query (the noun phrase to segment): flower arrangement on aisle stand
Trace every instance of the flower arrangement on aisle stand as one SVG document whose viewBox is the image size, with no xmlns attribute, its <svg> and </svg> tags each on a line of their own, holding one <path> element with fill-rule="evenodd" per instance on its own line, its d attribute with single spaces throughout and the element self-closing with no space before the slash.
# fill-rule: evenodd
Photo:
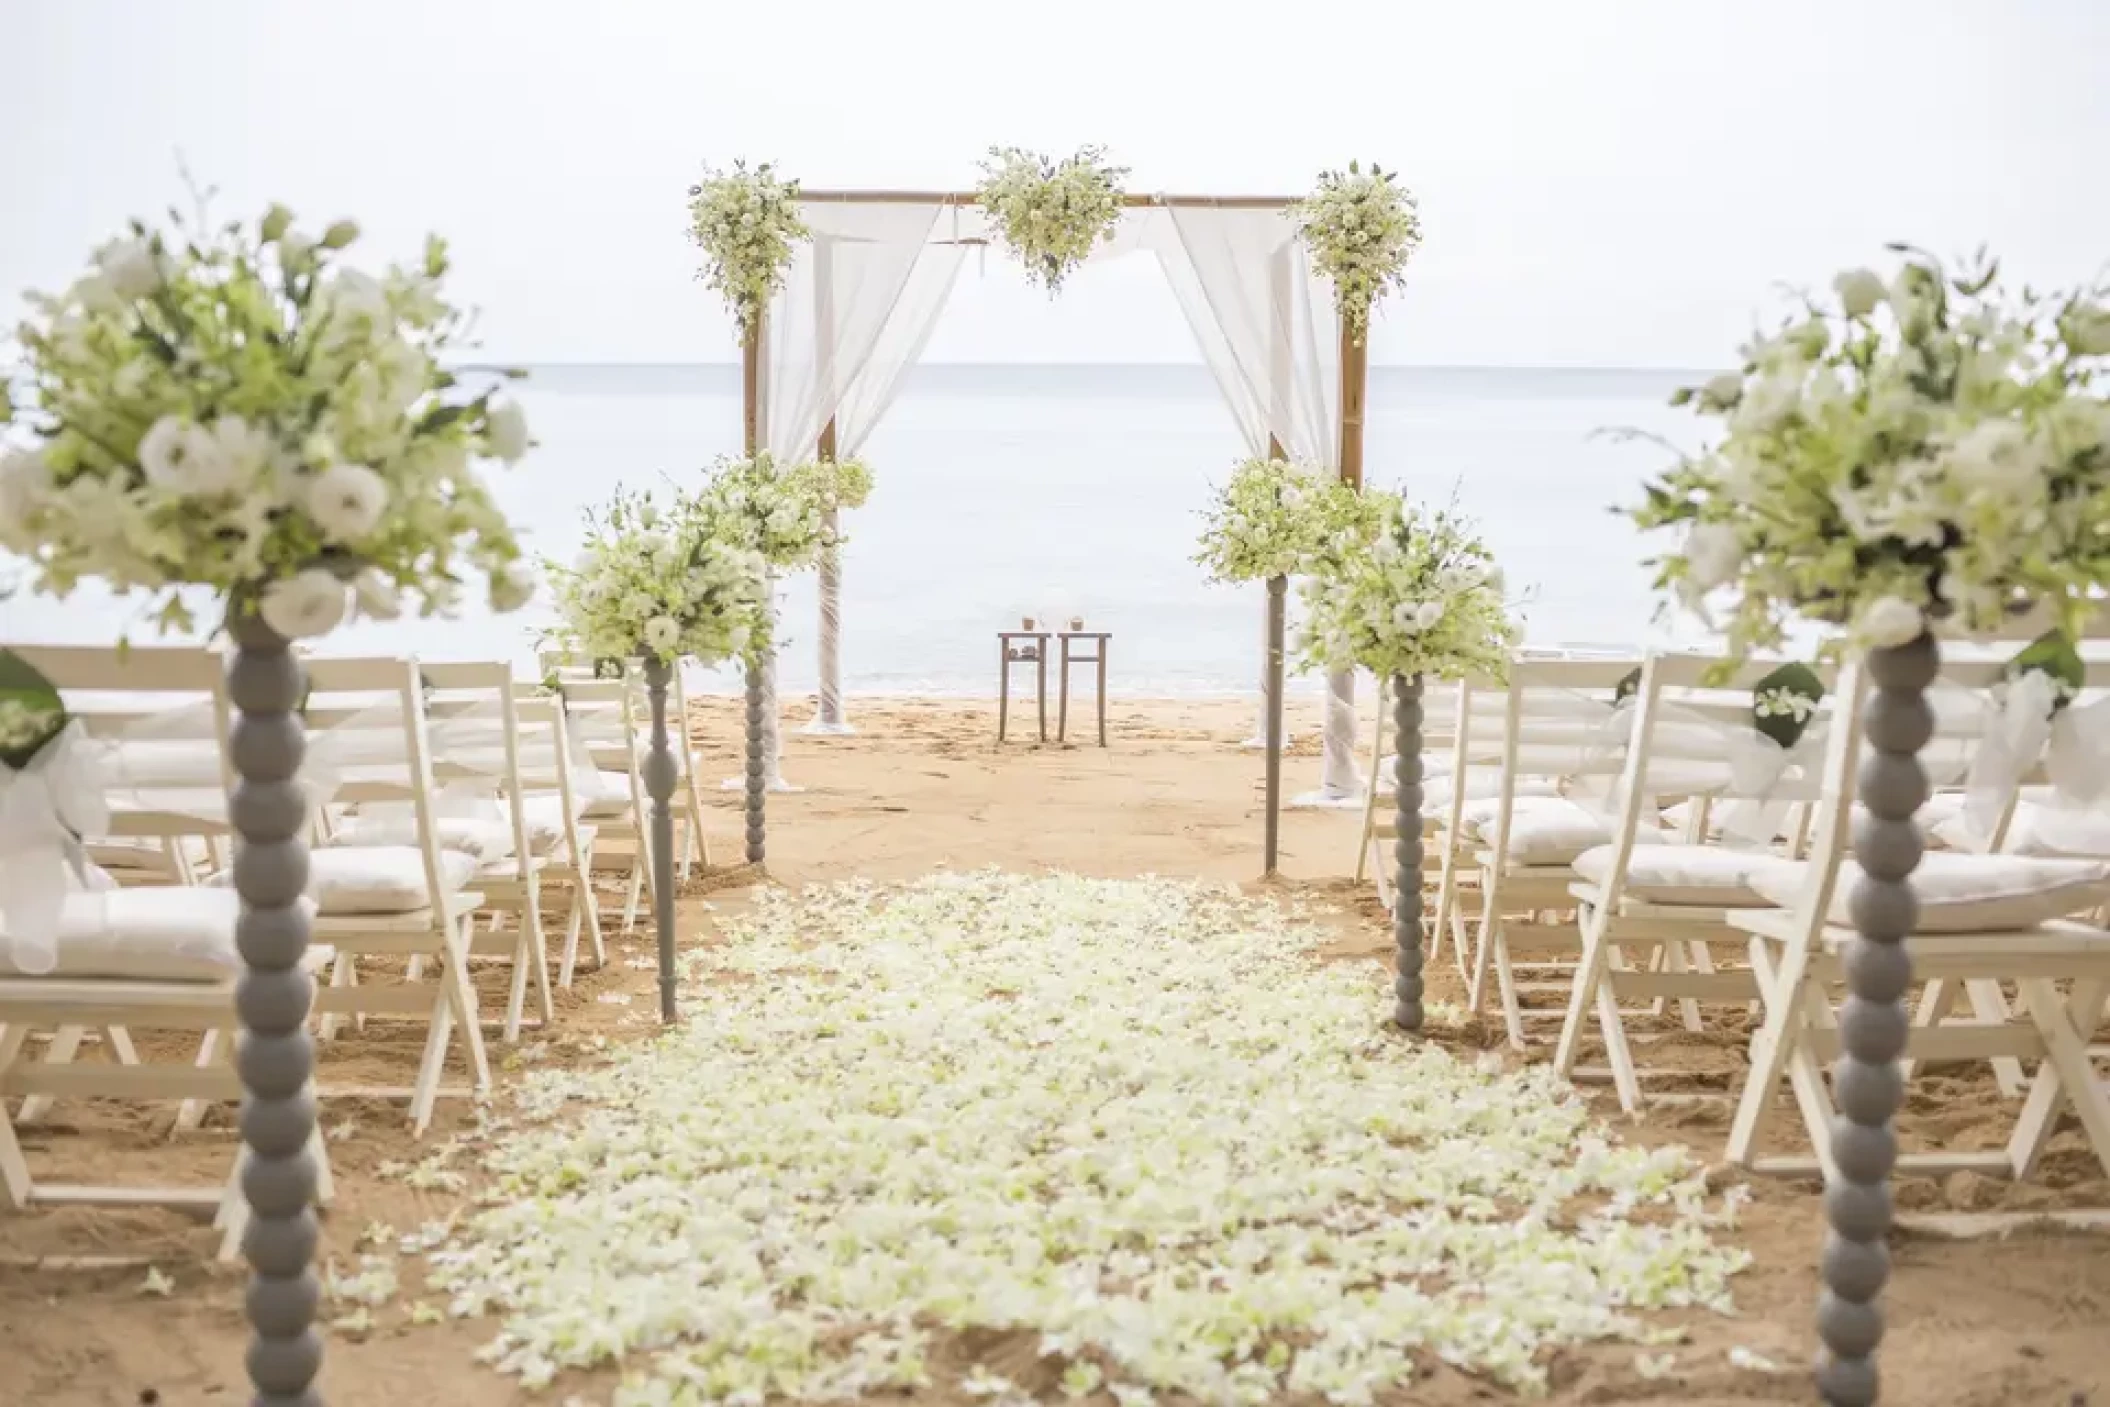
<svg viewBox="0 0 2110 1407">
<path fill-rule="evenodd" d="M 774 679 L 776 648 L 775 574 L 814 567 L 835 540 L 818 491 L 831 476 L 793 466 L 780 465 L 767 450 L 745 457 L 723 457 L 716 462 L 698 500 L 715 540 L 757 555 L 765 565 L 762 607 L 745 653 L 747 752 L 745 777 L 727 780 L 726 790 L 744 789 L 747 796 L 747 852 L 750 863 L 761 863 L 764 854 L 763 793 L 796 790 L 781 774 Z"/>
<path fill-rule="evenodd" d="M 769 162 L 749 169 L 744 161 L 736 161 L 729 172 L 707 167 L 703 179 L 689 188 L 690 236 L 703 252 L 704 266 L 696 276 L 722 295 L 739 322 L 743 337 L 750 337 L 771 297 L 780 289 L 797 244 L 811 236 L 798 211 L 799 182 L 780 179 Z"/>
<path fill-rule="evenodd" d="M 312 1345 L 311 1237 L 295 1233 L 313 1198 L 311 1055 L 300 1035 L 310 1003 L 304 887 L 307 802 L 300 783 L 302 673 L 291 642 L 328 633 L 352 611 L 389 618 L 413 601 L 428 614 L 456 605 L 465 569 L 487 575 L 494 610 L 523 606 L 534 589 L 510 529 L 476 472 L 477 459 L 518 460 L 531 445 L 521 410 L 491 388 L 472 392 L 439 362 L 469 324 L 441 295 L 447 248 L 431 238 L 420 263 L 374 276 L 342 262 L 360 229 L 342 220 L 311 236 L 279 205 L 254 222 L 217 225 L 201 212 L 162 231 L 136 221 L 61 295 L 31 295 L 32 316 L 17 331 L 27 403 L 6 410 L 22 443 L 0 465 L 0 546 L 25 558 L 32 587 L 62 597 L 92 577 L 123 595 L 143 595 L 162 630 L 194 627 L 185 587 L 212 593 L 234 644 L 227 682 L 236 710 L 230 754 L 240 781 L 232 797 L 239 945 L 248 967 L 235 992 L 244 1045 L 246 1187 L 274 1189 L 268 1205 L 258 1204 L 245 1246 L 257 1277 L 248 1296 L 261 1335 L 247 1360 L 259 1394 L 291 1400 L 307 1392 L 320 1363 Z"/>
<path fill-rule="evenodd" d="M 1267 591 L 1265 651 L 1258 744 L 1267 751 L 1263 873 L 1274 873 L 1278 856 L 1280 755 L 1284 743 L 1281 716 L 1287 579 L 1298 573 L 1334 536 L 1368 518 L 1371 503 L 1334 476 L 1310 464 L 1256 456 L 1240 463 L 1204 512 L 1205 524 L 1194 560 L 1215 583 L 1265 582 Z"/>
<path fill-rule="evenodd" d="M 650 831 L 662 1022 L 676 1019 L 676 981 L 672 796 L 681 772 L 670 743 L 667 713 L 668 686 L 685 657 L 709 664 L 743 655 L 763 616 L 764 562 L 756 551 L 721 539 L 713 516 L 693 497 L 675 494 L 670 508 L 661 509 L 650 496 L 618 489 L 604 509 L 588 511 L 588 543 L 574 566 L 548 568 L 560 621 L 556 634 L 575 652 L 598 660 L 642 657 L 651 713 L 651 739 L 642 774 L 652 801 Z M 682 749 L 689 748 L 687 719 L 676 720 Z"/>
<path fill-rule="evenodd" d="M 978 201 L 992 218 L 1003 241 L 1050 294 L 1058 292 L 1064 280 L 1086 261 L 1098 243 L 1111 238 L 1122 208 L 1122 184 L 1129 170 L 1106 161 L 1104 147 L 1088 146 L 1059 161 L 1015 147 L 993 147 L 982 164 L 983 178 L 975 191 Z"/>
<path fill-rule="evenodd" d="M 1372 490 L 1363 496 L 1375 504 L 1374 525 L 1361 535 L 1344 531 L 1320 554 L 1304 587 L 1308 610 L 1304 639 L 1306 662 L 1320 666 L 1360 665 L 1393 682 L 1396 735 L 1396 896 L 1393 915 L 1398 964 L 1394 1021 L 1406 1030 L 1419 1030 L 1423 1020 L 1420 897 L 1421 865 L 1421 696 L 1426 679 L 1457 680 L 1471 674 L 1502 680 L 1521 632 L 1504 594 L 1504 576 L 1476 532 L 1451 508 L 1425 513 L 1396 494 Z"/>
<path fill-rule="evenodd" d="M 1355 343 L 1360 345 L 1366 337 L 1370 309 L 1386 292 L 1403 287 L 1405 266 L 1423 240 L 1415 198 L 1394 176 L 1373 164 L 1366 173 L 1352 160 L 1345 172 L 1322 172 L 1316 190 L 1293 209 L 1293 216 L 1315 266 L 1334 286 L 1337 311 Z"/>
<path fill-rule="evenodd" d="M 1927 786 L 1918 753 L 1926 738 L 1924 692 L 1939 668 L 1935 633 L 2010 634 L 2023 616 L 2048 615 L 2055 627 L 2018 661 L 2009 697 L 2028 696 L 2047 727 L 2076 671 L 2061 663 L 2110 576 L 2110 408 L 2099 386 L 2110 347 L 2110 308 L 2100 287 L 2054 296 L 2002 291 L 1997 266 L 1982 253 L 1954 274 L 1922 251 L 1894 244 L 1900 265 L 1889 279 L 1865 267 L 1838 274 L 1828 300 L 1810 298 L 1780 329 L 1745 346 L 1741 366 L 1673 398 L 1723 423 L 1717 443 L 1654 480 L 1631 515 L 1643 528 L 1683 530 L 1683 546 L 1659 560 L 1658 587 L 1704 618 L 1724 616 L 1734 655 L 1779 643 L 1792 616 L 1842 628 L 1878 690 L 1863 718 L 1869 755 L 1859 770 L 1859 798 L 1869 817 L 1854 828 L 1856 934 L 1845 955 L 1850 995 L 1840 1021 L 1845 1052 L 1835 1079 L 1850 1128 L 1834 1137 L 1841 1156 L 1819 1329 L 1827 1347 L 1818 1382 L 1828 1401 L 1871 1401 L 1875 1362 L 1862 1326 L 1885 1277 L 1852 1269 L 1880 1246 L 1888 1222 L 1847 1214 L 1887 1194 L 1899 1089 L 1893 1058 L 1902 1050 L 1910 961 L 1891 915 L 1909 907 L 1918 844 L 1904 855 L 1894 837 L 1914 826 Z"/>
</svg>

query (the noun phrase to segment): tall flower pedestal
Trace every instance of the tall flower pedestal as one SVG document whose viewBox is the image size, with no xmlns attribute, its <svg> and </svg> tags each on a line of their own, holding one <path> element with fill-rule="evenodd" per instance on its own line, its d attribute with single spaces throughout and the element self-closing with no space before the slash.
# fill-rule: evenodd
<svg viewBox="0 0 2110 1407">
<path fill-rule="evenodd" d="M 1424 1021 L 1421 881 L 1423 864 L 1421 735 L 1423 720 L 1424 679 L 1419 675 L 1394 675 L 1395 773 L 1395 882 L 1393 920 L 1397 967 L 1394 1022 L 1404 1030 L 1419 1031 Z"/>
<path fill-rule="evenodd" d="M 766 688 L 763 667 L 751 660 L 745 670 L 745 717 L 744 780 L 745 858 L 750 865 L 763 865 L 766 857 L 766 797 L 768 789 L 765 726 Z"/>
<path fill-rule="evenodd" d="M 245 1300 L 253 1334 L 246 1360 L 258 1407 L 321 1407 L 313 1386 L 321 1365 L 322 1341 L 314 1326 L 321 1288 L 313 1267 L 319 1234 L 314 1208 L 319 1173 L 311 1151 L 317 1116 L 312 1090 L 313 1050 L 307 1027 L 313 984 L 303 965 L 311 926 L 303 900 L 309 874 L 306 795 L 298 778 L 306 746 L 299 708 L 304 692 L 303 672 L 286 639 L 254 616 L 249 602 L 237 602 L 228 626 L 236 647 L 226 677 L 234 710 L 229 751 L 236 779 L 228 811 L 236 839 L 232 879 L 241 903 L 236 940 L 245 964 L 235 991 L 240 1033 L 236 1064 L 244 1093 L 240 1117 L 243 1146 L 241 1184 L 252 1214 L 242 1246 L 253 1273 Z"/>
<path fill-rule="evenodd" d="M 1924 693 L 1936 676 L 1940 655 L 1932 634 L 1924 634 L 1910 644 L 1870 650 L 1866 663 L 1874 686 L 1861 715 L 1866 745 L 1856 790 L 1867 816 L 1854 826 L 1853 853 L 1862 871 L 1849 900 L 1855 934 L 1844 954 L 1848 996 L 1839 1016 L 1842 1054 L 1833 1072 L 1839 1114 L 1831 1131 L 1831 1151 L 1839 1176 L 1825 1191 L 1829 1231 L 1821 1265 L 1825 1289 L 1819 1301 L 1818 1329 L 1824 1348 L 1817 1370 L 1818 1391 L 1831 1407 L 1872 1407 L 1880 1393 L 1875 1353 L 1885 1330 L 1877 1300 L 1890 1275 L 1887 1237 L 1892 1221 L 1891 1175 L 1898 1149 L 1892 1121 L 1903 1096 L 1899 1065 L 1910 1025 L 1904 997 L 1913 977 L 1906 941 L 1918 921 L 1918 904 L 1909 879 L 1921 860 L 1923 841 L 1916 817 L 1929 785 L 1918 755 L 1933 733 L 1934 717 Z"/>
<path fill-rule="evenodd" d="M 1286 578 L 1279 575 L 1267 579 L 1266 674 L 1263 731 L 1267 754 L 1265 780 L 1264 874 L 1273 876 L 1278 870 L 1281 797 L 1281 764 L 1284 741 L 1282 684 L 1284 671 Z"/>
<path fill-rule="evenodd" d="M 675 889 L 672 797 L 679 778 L 679 768 L 669 743 L 666 708 L 673 667 L 655 654 L 646 655 L 644 668 L 651 718 L 650 746 L 642 766 L 642 778 L 651 801 L 650 836 L 660 995 L 660 1015 L 664 1024 L 676 1020 Z"/>
</svg>

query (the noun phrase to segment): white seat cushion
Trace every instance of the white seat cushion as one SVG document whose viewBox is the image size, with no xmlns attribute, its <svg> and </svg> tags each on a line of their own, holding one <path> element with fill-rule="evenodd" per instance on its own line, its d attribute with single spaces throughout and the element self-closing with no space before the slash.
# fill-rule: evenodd
<svg viewBox="0 0 2110 1407">
<path fill-rule="evenodd" d="M 2100 810 L 2078 810 L 2025 802 L 2018 803 L 2002 847 L 2005 853 L 2037 857 L 2110 857 L 2110 814 Z M 1932 825 L 1933 835 L 1950 850 L 1977 852 L 1988 837 L 1976 836 L 1960 808 Z"/>
<path fill-rule="evenodd" d="M 308 894 L 322 918 L 411 914 L 431 907 L 433 897 L 429 892 L 422 851 L 410 846 L 348 847 L 319 848 L 311 852 Z M 465 888 L 478 870 L 479 860 L 459 850 L 439 850 L 440 883 L 450 893 Z M 210 883 L 221 887 L 232 882 L 225 871 L 213 876 Z"/>
<path fill-rule="evenodd" d="M 1751 877 L 1763 868 L 1783 867 L 1800 871 L 1794 862 L 1767 853 L 1688 844 L 1637 844 L 1631 849 L 1622 893 L 1648 903 L 1669 906 L 1686 905 L 1719 908 L 1752 907 L 1768 903 L 1751 884 Z M 1615 846 L 1608 844 L 1592 848 L 1577 857 L 1572 866 L 1584 880 L 1603 887 L 1609 880 Z"/>
<path fill-rule="evenodd" d="M 1511 862 L 1534 866 L 1569 865 L 1585 852 L 1613 840 L 1613 819 L 1567 799 L 1556 797 L 1519 797 L 1512 808 L 1506 853 Z M 1494 844 L 1498 827 L 1499 801 L 1468 804 L 1463 824 L 1489 846 Z M 1645 824 L 1636 827 L 1637 843 L 1662 844 L 1672 839 L 1657 826 Z"/>
<path fill-rule="evenodd" d="M 240 900 L 231 890 L 197 887 L 123 889 L 68 895 L 56 936 L 56 969 L 48 973 L 25 974 L 10 960 L 8 944 L 0 943 L 0 974 L 134 979 L 146 981 L 217 982 L 232 976 L 243 964 L 234 940 Z"/>
<path fill-rule="evenodd" d="M 88 857 L 93 863 L 110 870 L 144 870 L 162 873 L 172 870 L 168 843 L 164 839 L 140 837 L 113 837 L 88 841 L 86 845 Z M 209 858 L 209 847 L 201 837 L 187 836 L 176 840 L 177 850 L 195 864 L 204 864 Z"/>
<path fill-rule="evenodd" d="M 2022 930 L 2082 911 L 2110 900 L 2110 864 L 2087 860 L 1929 851 L 1911 877 L 1921 910 L 1917 932 L 1928 934 Z M 1750 886 L 1772 905 L 1791 909 L 1802 899 L 1804 868 L 1800 863 L 1751 874 Z M 1833 924 L 1851 924 L 1849 898 L 1861 871 L 1851 859 L 1842 861 L 1827 918 Z"/>
<path fill-rule="evenodd" d="M 1465 774 L 1465 799 L 1468 806 L 1473 802 L 1498 798 L 1501 788 L 1501 769 L 1497 767 L 1471 767 Z M 1447 816 L 1455 789 L 1455 779 L 1450 776 L 1437 776 L 1424 779 L 1422 811 L 1424 815 Z M 1514 794 L 1520 796 L 1557 796 L 1557 784 L 1549 778 L 1519 777 Z"/>
<path fill-rule="evenodd" d="M 632 808 L 629 774 L 604 770 L 596 773 L 598 785 L 594 792 L 581 798 L 585 804 L 581 814 L 583 818 L 612 818 L 629 814 Z"/>
<path fill-rule="evenodd" d="M 434 823 L 439 843 L 446 850 L 459 851 L 485 862 L 511 857 L 515 848 L 509 822 L 481 817 L 439 817 Z M 332 839 L 331 848 L 415 847 L 418 839 L 416 822 L 411 816 L 361 815 L 348 818 Z"/>
</svg>

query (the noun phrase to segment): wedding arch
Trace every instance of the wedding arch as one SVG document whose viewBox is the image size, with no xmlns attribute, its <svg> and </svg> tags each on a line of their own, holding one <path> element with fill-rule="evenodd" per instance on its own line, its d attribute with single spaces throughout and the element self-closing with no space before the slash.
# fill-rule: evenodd
<svg viewBox="0 0 2110 1407">
<path fill-rule="evenodd" d="M 993 221 L 974 191 L 800 190 L 796 202 L 809 237 L 797 243 L 779 286 L 742 336 L 743 440 L 746 455 L 768 452 L 779 462 L 856 457 L 929 340 L 969 250 L 994 242 Z M 1250 454 L 1322 465 L 1361 488 L 1368 346 L 1338 313 L 1330 283 L 1314 270 L 1293 214 L 1298 197 L 1124 194 L 1117 221 L 1087 263 L 1147 253 L 1158 261 Z M 766 659 L 749 689 L 750 756 L 747 779 L 748 860 L 763 860 L 763 792 L 787 787 L 781 776 L 774 659 Z M 1320 802 L 1361 799 L 1352 670 L 1329 675 Z M 845 732 L 840 673 L 841 569 L 832 552 L 819 570 L 819 704 L 809 732 Z M 1280 690 L 1269 688 L 1268 868 L 1279 803 Z M 1271 601 L 1271 651 L 1280 656 L 1280 596 Z M 1263 677 L 1280 679 L 1277 657 Z"/>
</svg>

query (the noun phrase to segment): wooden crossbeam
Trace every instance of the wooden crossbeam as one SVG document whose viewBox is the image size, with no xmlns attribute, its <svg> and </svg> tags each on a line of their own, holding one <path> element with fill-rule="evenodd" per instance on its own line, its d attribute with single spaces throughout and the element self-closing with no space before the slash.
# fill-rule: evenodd
<svg viewBox="0 0 2110 1407">
<path fill-rule="evenodd" d="M 981 200 L 974 191 L 813 190 L 801 188 L 798 198 L 803 202 L 853 204 L 939 204 L 978 206 Z M 1197 207 L 1235 209 L 1286 209 L 1299 203 L 1303 197 L 1248 195 L 1209 196 L 1199 195 L 1168 195 L 1128 192 L 1119 197 L 1125 208 Z"/>
</svg>

